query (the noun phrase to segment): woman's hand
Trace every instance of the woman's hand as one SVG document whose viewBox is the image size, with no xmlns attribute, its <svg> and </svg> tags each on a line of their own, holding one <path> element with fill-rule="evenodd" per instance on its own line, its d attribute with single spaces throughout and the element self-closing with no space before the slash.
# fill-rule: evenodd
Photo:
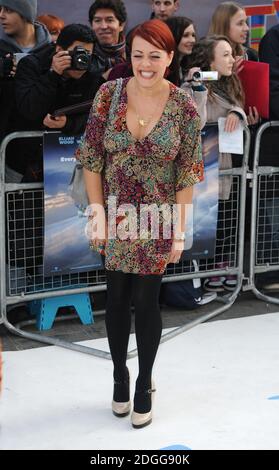
<svg viewBox="0 0 279 470">
<path fill-rule="evenodd" d="M 236 113 L 232 112 L 230 112 L 227 117 L 225 124 L 224 131 L 227 132 L 232 132 L 236 130 L 240 123 L 240 118 Z"/>
<path fill-rule="evenodd" d="M 98 207 L 96 211 L 95 207 L 92 211 L 92 205 L 88 207 L 88 213 L 87 211 L 88 218 L 88 222 L 85 229 L 86 235 L 89 240 L 90 244 L 103 250 L 105 250 L 108 238 L 108 230 L 106 217 L 102 206 Z"/>
<path fill-rule="evenodd" d="M 173 240 L 172 246 L 169 258 L 168 263 L 178 263 L 180 260 L 181 255 L 184 250 L 184 246 L 185 242 L 184 240 Z"/>
<path fill-rule="evenodd" d="M 247 120 L 249 125 L 254 125 L 259 123 L 260 119 L 260 117 L 256 107 L 254 105 L 253 107 L 249 107 L 249 114 L 247 116 Z"/>
</svg>

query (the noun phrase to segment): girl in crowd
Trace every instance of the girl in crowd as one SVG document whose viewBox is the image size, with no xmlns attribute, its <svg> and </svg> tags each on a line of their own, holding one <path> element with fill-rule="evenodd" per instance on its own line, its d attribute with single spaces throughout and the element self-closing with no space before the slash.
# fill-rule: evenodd
<svg viewBox="0 0 279 470">
<path fill-rule="evenodd" d="M 241 121 L 245 124 L 247 123 L 247 118 L 243 109 L 244 103 L 244 97 L 240 81 L 233 69 L 235 61 L 233 54 L 232 46 L 228 38 L 224 36 L 212 36 L 199 41 L 193 48 L 191 60 L 193 66 L 192 70 L 217 71 L 219 77 L 218 81 L 207 82 L 206 98 L 203 105 L 198 108 L 203 122 L 212 123 L 217 122 L 220 117 L 226 118 L 225 127 L 225 131 L 229 132 L 233 131 L 240 125 Z M 218 246 L 216 250 L 218 262 L 218 252 L 222 254 L 219 261 L 223 259 L 230 234 L 226 228 L 226 220 L 218 220 L 217 241 Z M 219 213 L 224 214 L 223 205 L 225 200 L 229 199 L 230 195 L 232 180 L 230 176 L 222 176 L 219 182 Z M 225 287 L 233 289 L 233 279 L 210 278 L 206 280 L 204 287 L 208 290 L 222 291 Z M 232 160 L 230 154 L 220 154 L 219 163 L 220 170 L 232 168 Z M 223 266 L 218 265 L 219 268 Z"/>
<path fill-rule="evenodd" d="M 242 60 L 252 60 L 257 61 L 258 59 L 256 51 L 245 46 L 248 38 L 249 28 L 247 24 L 247 16 L 244 7 L 235 2 L 223 2 L 218 5 L 212 17 L 209 32 L 209 36 L 214 35 L 220 35 L 228 37 L 231 43 L 234 57 L 235 57 L 236 61 L 235 67 L 238 69 Z"/>
<path fill-rule="evenodd" d="M 56 43 L 58 37 L 62 29 L 64 28 L 65 24 L 63 20 L 59 17 L 51 14 L 43 14 L 37 17 L 37 21 L 45 25 L 47 28 L 51 36 L 54 43 Z"/>
<path fill-rule="evenodd" d="M 176 44 L 176 50 L 172 66 L 167 77 L 171 82 L 183 87 L 189 94 L 193 96 L 197 105 L 198 111 L 201 117 L 201 127 L 205 126 L 204 114 L 203 110 L 206 106 L 207 94 L 207 89 L 200 83 L 195 83 L 192 79 L 194 73 L 200 69 L 196 67 L 189 69 L 193 48 L 196 42 L 196 30 L 192 20 L 186 17 L 171 17 L 166 20 L 166 23 L 170 29 L 174 37 Z"/>
<path fill-rule="evenodd" d="M 192 186 L 203 178 L 203 164 L 201 156 L 200 129 L 200 120 L 195 107 L 188 94 L 165 79 L 165 74 L 173 59 L 175 42 L 171 32 L 165 23 L 157 19 L 146 22 L 134 29 L 131 40 L 131 60 L 134 77 L 108 82 L 102 85 L 95 98 L 83 141 L 76 155 L 84 166 L 85 181 L 92 212 L 90 223 L 94 225 L 91 242 L 94 249 L 105 255 L 105 265 L 107 280 L 107 295 L 106 324 L 109 343 L 114 369 L 114 388 L 112 410 L 117 417 L 126 416 L 130 411 L 129 371 L 126 366 L 127 352 L 131 323 L 131 302 L 135 308 L 135 325 L 138 355 L 139 372 L 136 382 L 132 420 L 133 427 L 138 428 L 148 425 L 152 419 L 152 369 L 160 342 L 162 327 L 158 298 L 163 274 L 167 264 L 178 262 L 184 248 L 187 204 L 192 204 Z M 159 215 L 158 233 L 155 237 L 148 226 L 142 233 L 141 210 L 146 205 L 156 207 Z M 119 224 L 115 228 L 107 212 L 109 196 L 116 198 L 118 211 L 121 205 L 127 208 L 120 214 Z M 173 208 L 174 203 L 182 210 L 172 226 L 169 216 L 162 213 L 163 207 Z M 122 233 L 125 227 L 130 231 Z"/>
<path fill-rule="evenodd" d="M 170 81 L 174 81 L 180 86 L 184 79 L 185 74 L 189 67 L 189 61 L 192 51 L 194 45 L 196 41 L 196 32 L 195 27 L 192 20 L 186 17 L 171 17 L 166 20 L 166 22 L 173 34 L 177 47 L 175 56 L 175 60 L 177 65 L 177 70 L 176 77 L 172 80 L 170 75 L 168 78 Z M 171 75 L 175 75 L 172 72 Z"/>
</svg>

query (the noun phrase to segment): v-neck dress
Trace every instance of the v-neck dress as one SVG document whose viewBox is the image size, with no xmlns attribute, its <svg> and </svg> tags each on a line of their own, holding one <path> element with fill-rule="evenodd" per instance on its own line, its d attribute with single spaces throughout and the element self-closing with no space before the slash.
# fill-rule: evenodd
<svg viewBox="0 0 279 470">
<path fill-rule="evenodd" d="M 105 252 L 105 266 L 107 270 L 141 274 L 163 274 L 167 264 L 172 244 L 172 236 L 170 211 L 161 209 L 166 205 L 171 206 L 176 203 L 176 193 L 201 181 L 203 177 L 203 164 L 201 152 L 200 121 L 195 105 L 188 94 L 171 83 L 169 97 L 160 119 L 147 136 L 142 139 L 136 139 L 128 129 L 126 120 L 127 106 L 127 84 L 130 78 L 123 80 L 114 113 L 110 113 L 110 107 L 116 88 L 117 81 L 107 82 L 101 86 L 95 98 L 89 117 L 85 133 L 76 154 L 77 158 L 85 168 L 93 172 L 102 173 L 105 208 L 108 213 L 108 199 L 115 201 L 117 209 L 122 205 L 122 217 L 115 219 L 119 222 L 116 232 L 117 237 L 108 239 Z M 157 231 L 152 229 L 152 225 L 146 230 L 141 230 L 143 217 L 148 217 L 148 207 L 158 208 L 159 222 Z M 92 242 L 92 249 L 103 252 Z"/>
</svg>

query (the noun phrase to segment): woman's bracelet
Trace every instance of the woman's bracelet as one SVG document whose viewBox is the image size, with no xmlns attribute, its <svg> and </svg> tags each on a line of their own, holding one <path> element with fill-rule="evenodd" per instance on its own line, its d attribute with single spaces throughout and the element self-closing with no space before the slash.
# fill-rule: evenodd
<svg viewBox="0 0 279 470">
<path fill-rule="evenodd" d="M 94 210 L 93 212 L 89 212 L 87 216 L 88 220 L 91 221 L 89 220 L 94 220 L 96 218 L 97 214 L 98 213 Z"/>
<path fill-rule="evenodd" d="M 181 233 L 179 234 L 174 234 L 174 238 L 172 238 L 176 241 L 184 241 L 186 240 L 186 236 L 185 233 Z"/>
</svg>

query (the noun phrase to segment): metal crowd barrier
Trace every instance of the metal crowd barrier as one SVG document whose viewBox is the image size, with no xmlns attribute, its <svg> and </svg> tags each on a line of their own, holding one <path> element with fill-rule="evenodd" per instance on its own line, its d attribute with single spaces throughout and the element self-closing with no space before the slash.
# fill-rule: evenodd
<svg viewBox="0 0 279 470">
<path fill-rule="evenodd" d="M 255 145 L 253 171 L 252 209 L 251 224 L 251 233 L 250 244 L 251 248 L 250 261 L 249 287 L 259 299 L 272 303 L 279 304 L 279 298 L 268 295 L 262 291 L 257 282 L 256 276 L 268 272 L 278 272 L 279 268 L 279 160 L 277 167 L 264 165 L 260 164 L 260 156 L 261 142 L 264 134 L 268 129 L 277 127 L 279 136 L 279 121 L 273 121 L 262 124 L 258 131 L 256 137 Z M 279 275 L 277 278 L 279 283 Z"/>
<path fill-rule="evenodd" d="M 43 137 L 43 132 L 24 132 L 11 134 L 3 140 L 0 150 L 0 203 L 1 211 L 0 238 L 1 242 L 0 257 L 1 281 L 0 285 L 1 321 L 9 331 L 19 336 L 44 343 L 58 346 L 104 358 L 111 359 L 111 355 L 107 352 L 51 337 L 44 334 L 29 333 L 11 324 L 8 319 L 7 307 L 30 301 L 63 295 L 67 295 L 71 286 L 71 294 L 77 293 L 102 291 L 106 290 L 105 274 L 103 270 L 90 272 L 65 275 L 57 275 L 45 278 L 43 274 L 43 221 L 42 217 L 43 201 L 43 184 L 6 184 L 5 179 L 5 158 L 7 145 L 14 139 L 23 138 Z M 245 147 L 241 167 L 220 171 L 220 178 L 229 175 L 233 178 L 230 199 L 220 202 L 218 218 L 224 222 L 229 236 L 225 239 L 216 240 L 215 255 L 213 259 L 198 260 L 198 272 L 190 261 L 184 261 L 176 265 L 169 265 L 164 276 L 163 282 L 170 282 L 189 279 L 233 275 L 237 277 L 237 282 L 234 290 L 225 295 L 216 297 L 220 305 L 212 311 L 203 315 L 197 315 L 197 319 L 173 330 L 162 336 L 161 342 L 165 342 L 179 334 L 228 310 L 234 303 L 242 286 L 243 272 L 245 208 L 246 196 L 246 182 L 250 143 L 250 134 L 249 129 L 245 127 Z M 28 228 L 18 233 L 14 221 L 19 218 L 23 221 L 28 220 Z M 21 242 L 22 248 L 20 260 L 15 253 L 14 244 Z M 128 359 L 137 355 L 137 349 L 128 352 Z M 80 284 L 87 287 L 75 287 Z"/>
</svg>

